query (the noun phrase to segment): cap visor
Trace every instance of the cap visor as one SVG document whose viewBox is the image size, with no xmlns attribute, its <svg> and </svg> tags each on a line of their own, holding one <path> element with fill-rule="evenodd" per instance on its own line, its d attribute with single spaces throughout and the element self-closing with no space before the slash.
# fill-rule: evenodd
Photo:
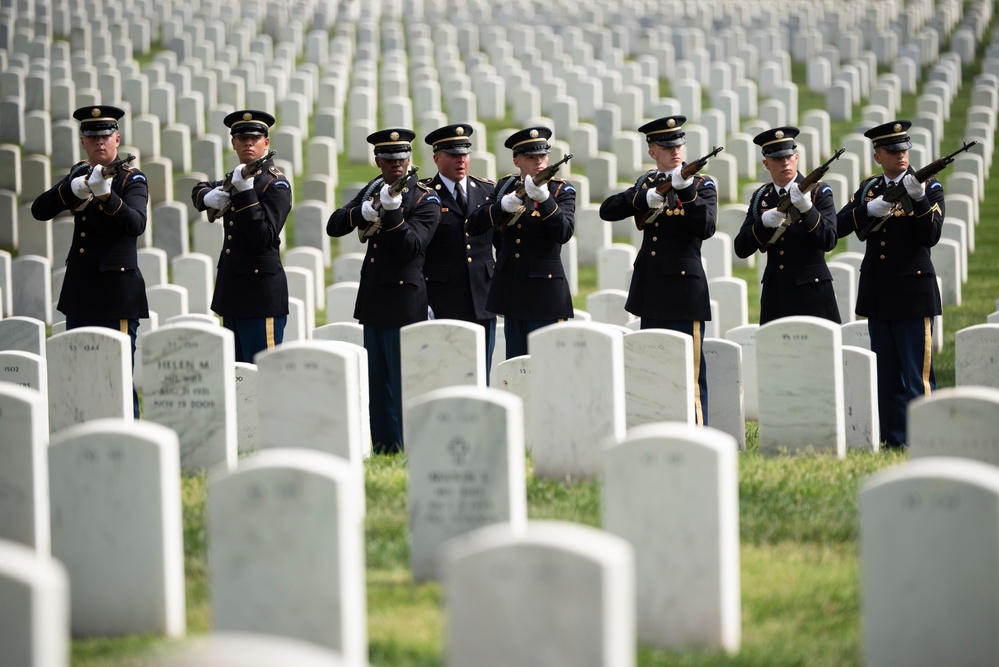
<svg viewBox="0 0 999 667">
<path fill-rule="evenodd" d="M 380 153 L 376 153 L 374 157 L 379 158 L 386 160 L 402 160 L 407 158 L 411 156 L 411 151 L 406 151 L 404 152 Z"/>
<path fill-rule="evenodd" d="M 911 149 L 912 145 L 910 141 L 903 142 L 885 145 L 881 147 L 888 151 L 893 152 L 900 152 L 905 151 Z"/>
</svg>

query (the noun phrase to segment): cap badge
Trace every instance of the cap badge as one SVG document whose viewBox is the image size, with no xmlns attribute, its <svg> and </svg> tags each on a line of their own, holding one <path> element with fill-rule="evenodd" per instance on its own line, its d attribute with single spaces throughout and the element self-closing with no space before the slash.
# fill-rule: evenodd
<svg viewBox="0 0 999 667">
<path fill-rule="evenodd" d="M 777 139 L 781 139 L 785 136 L 784 135 L 783 131 L 778 130 L 775 134 L 775 138 Z"/>
<path fill-rule="evenodd" d="M 100 116 L 101 112 L 99 108 L 93 108 L 90 113 L 92 117 L 96 118 Z"/>
<path fill-rule="evenodd" d="M 252 119 L 252 114 L 248 112 L 244 112 L 246 113 L 243 113 L 242 118 L 244 121 L 248 121 Z"/>
<path fill-rule="evenodd" d="M 675 126 L 677 124 L 676 123 L 675 119 L 669 119 L 667 123 L 667 127 L 671 128 Z"/>
<path fill-rule="evenodd" d="M 390 135 L 390 140 L 395 141 L 399 139 L 399 133 L 397 132 L 392 132 Z"/>
<path fill-rule="evenodd" d="M 897 123 L 893 126 L 893 131 L 896 132 L 900 132 L 902 128 L 901 124 Z"/>
<path fill-rule="evenodd" d="M 530 138 L 534 139 L 538 137 L 539 135 L 538 131 L 536 129 L 532 129 L 529 134 Z"/>
<path fill-rule="evenodd" d="M 456 127 L 456 133 L 459 137 L 460 136 L 464 134 L 464 130 L 462 127 L 458 127 L 457 129 Z"/>
</svg>

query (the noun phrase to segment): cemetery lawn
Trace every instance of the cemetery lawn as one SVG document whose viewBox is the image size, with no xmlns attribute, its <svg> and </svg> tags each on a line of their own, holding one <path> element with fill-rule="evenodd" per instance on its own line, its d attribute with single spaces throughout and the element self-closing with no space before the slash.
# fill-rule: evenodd
<svg viewBox="0 0 999 667">
<path fill-rule="evenodd" d="M 860 482 L 869 474 L 907 460 L 906 455 L 850 453 L 844 462 L 826 456 L 764 457 L 758 453 L 755 424 L 749 424 L 746 450 L 739 458 L 742 618 L 742 649 L 734 656 L 702 651 L 668 652 L 641 646 L 637 665 L 835 665 L 860 664 L 861 655 L 857 500 Z M 366 540 L 369 640 L 371 664 L 379 667 L 444 665 L 445 630 L 443 587 L 436 583 L 413 584 L 410 574 L 405 457 L 377 456 L 368 461 L 366 476 L 367 511 Z M 207 572 L 204 505 L 207 477 L 200 475 L 183 478 L 183 495 L 188 635 L 209 633 L 211 626 Z M 528 461 L 528 517 L 600 525 L 599 483 L 533 479 Z M 73 641 L 72 665 L 79 667 L 118 667 L 146 665 L 171 642 L 155 638 L 129 637 Z"/>
</svg>

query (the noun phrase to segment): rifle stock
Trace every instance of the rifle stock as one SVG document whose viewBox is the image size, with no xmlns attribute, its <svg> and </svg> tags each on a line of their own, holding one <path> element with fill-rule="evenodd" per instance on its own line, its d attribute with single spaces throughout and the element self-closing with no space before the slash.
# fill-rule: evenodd
<svg viewBox="0 0 999 667">
<path fill-rule="evenodd" d="M 565 155 L 561 160 L 542 169 L 538 174 L 532 177 L 534 184 L 540 186 L 546 184 L 556 175 L 562 165 L 567 163 L 573 156 L 571 153 Z M 527 206 L 521 206 L 518 210 L 512 213 L 508 213 L 504 219 L 495 224 L 495 228 L 501 232 L 520 218 Z M 522 179 L 519 181 L 514 193 L 519 199 L 524 200 L 526 194 L 526 190 Z"/>
<path fill-rule="evenodd" d="M 263 163 L 275 155 L 277 151 L 271 150 L 263 156 L 243 165 L 242 170 L 244 178 L 249 178 L 255 175 L 261 171 Z M 231 207 L 231 203 L 227 202 L 221 209 L 206 208 L 209 222 L 213 222 L 224 215 L 225 212 Z M 233 171 L 226 174 L 222 187 L 225 192 L 230 193 L 233 188 L 232 181 Z"/>
<path fill-rule="evenodd" d="M 783 234 L 789 226 L 800 220 L 800 214 L 797 208 L 793 207 L 789 193 L 781 197 L 776 207 L 779 212 L 788 214 L 783 222 L 775 231 L 771 238 L 760 251 L 765 252 L 769 250 Z M 798 187 L 802 193 L 806 193 L 814 188 L 829 169 L 832 163 L 845 152 L 845 148 L 840 148 L 828 160 L 805 176 Z"/>
<path fill-rule="evenodd" d="M 685 179 L 690 178 L 704 168 L 711 157 L 713 157 L 723 150 L 722 146 L 712 148 L 711 152 L 689 163 L 681 169 L 681 176 Z M 665 201 L 664 204 L 655 209 L 642 209 L 634 216 L 637 229 L 641 231 L 645 226 L 659 216 L 665 207 Z M 671 178 L 666 178 L 660 182 L 655 189 L 657 194 L 664 197 L 673 189 Z"/>
<path fill-rule="evenodd" d="M 870 221 L 867 227 L 857 230 L 857 237 L 862 241 L 866 241 L 870 234 L 878 230 L 894 215 L 896 210 L 901 210 L 906 216 L 914 210 L 913 202 L 906 190 L 901 177 L 898 182 L 886 190 L 882 196 L 885 201 L 895 204 L 894 208 L 887 216 Z M 932 162 L 913 173 L 913 175 L 919 183 L 924 183 L 951 164 L 957 155 L 970 149 L 979 142 L 975 139 L 970 142 L 963 142 L 961 148 Z"/>
<path fill-rule="evenodd" d="M 388 188 L 389 194 L 394 197 L 401 193 L 409 179 L 417 174 L 418 170 L 418 166 L 412 166 L 409 171 L 391 184 Z M 368 239 L 380 230 L 381 224 L 380 216 L 374 222 L 370 222 L 357 228 L 359 239 L 362 243 L 366 243 Z M 380 199 L 376 197 L 373 206 L 377 211 L 381 209 Z"/>
</svg>

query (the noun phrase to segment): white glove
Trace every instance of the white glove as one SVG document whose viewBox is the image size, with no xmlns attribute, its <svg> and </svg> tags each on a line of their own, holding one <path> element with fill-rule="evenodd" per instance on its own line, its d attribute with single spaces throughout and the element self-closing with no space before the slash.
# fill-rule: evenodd
<svg viewBox="0 0 999 667">
<path fill-rule="evenodd" d="M 515 193 L 507 193 L 501 200 L 501 207 L 504 212 L 509 213 L 514 213 L 524 206 L 523 201 L 517 197 Z"/>
<path fill-rule="evenodd" d="M 925 184 L 920 182 L 911 174 L 907 174 L 902 178 L 902 183 L 905 188 L 907 193 L 911 199 L 916 200 L 922 199 L 925 195 Z"/>
<path fill-rule="evenodd" d="M 670 172 L 670 179 L 674 190 L 682 190 L 690 187 L 693 183 L 693 175 L 690 178 L 684 179 L 682 175 L 682 168 L 678 165 L 674 170 Z"/>
<path fill-rule="evenodd" d="M 870 218 L 879 219 L 889 215 L 894 206 L 893 204 L 884 200 L 883 196 L 879 196 L 867 203 L 867 213 Z"/>
<path fill-rule="evenodd" d="M 206 193 L 203 199 L 203 203 L 208 207 L 219 211 L 226 207 L 230 200 L 230 193 L 226 192 L 221 186 L 218 186 Z"/>
<path fill-rule="evenodd" d="M 243 165 L 238 165 L 233 171 L 231 182 L 234 188 L 239 192 L 244 192 L 254 188 L 254 175 L 248 178 L 244 178 L 243 171 Z"/>
<path fill-rule="evenodd" d="M 539 203 L 547 201 L 550 195 L 547 184 L 539 186 L 535 184 L 531 176 L 527 176 L 524 180 L 525 193 L 533 200 Z"/>
<path fill-rule="evenodd" d="M 389 193 L 389 187 L 387 184 L 382 186 L 380 193 L 380 200 L 383 210 L 392 211 L 398 209 L 402 203 L 402 194 L 391 196 Z"/>
<path fill-rule="evenodd" d="M 365 200 L 361 206 L 362 217 L 368 222 L 374 222 L 379 218 L 379 214 L 372 204 L 371 200 Z"/>
<path fill-rule="evenodd" d="M 111 190 L 112 177 L 104 177 L 101 165 L 96 165 L 93 169 L 87 181 L 88 186 L 95 196 L 99 197 L 108 195 Z"/>
<path fill-rule="evenodd" d="M 763 213 L 762 218 L 762 223 L 765 227 L 773 229 L 779 227 L 784 222 L 786 215 L 775 208 L 772 208 Z"/>
<path fill-rule="evenodd" d="M 88 185 L 86 176 L 81 175 L 72 179 L 70 184 L 73 195 L 79 199 L 86 199 L 90 196 L 91 192 L 89 185 Z"/>
<path fill-rule="evenodd" d="M 792 204 L 800 213 L 805 213 L 812 208 L 811 198 L 808 194 L 801 191 L 797 183 L 792 181 L 788 189 L 788 193 Z"/>
<path fill-rule="evenodd" d="M 646 198 L 649 209 L 657 209 L 664 204 L 665 198 L 657 193 L 654 187 L 647 188 Z"/>
</svg>

